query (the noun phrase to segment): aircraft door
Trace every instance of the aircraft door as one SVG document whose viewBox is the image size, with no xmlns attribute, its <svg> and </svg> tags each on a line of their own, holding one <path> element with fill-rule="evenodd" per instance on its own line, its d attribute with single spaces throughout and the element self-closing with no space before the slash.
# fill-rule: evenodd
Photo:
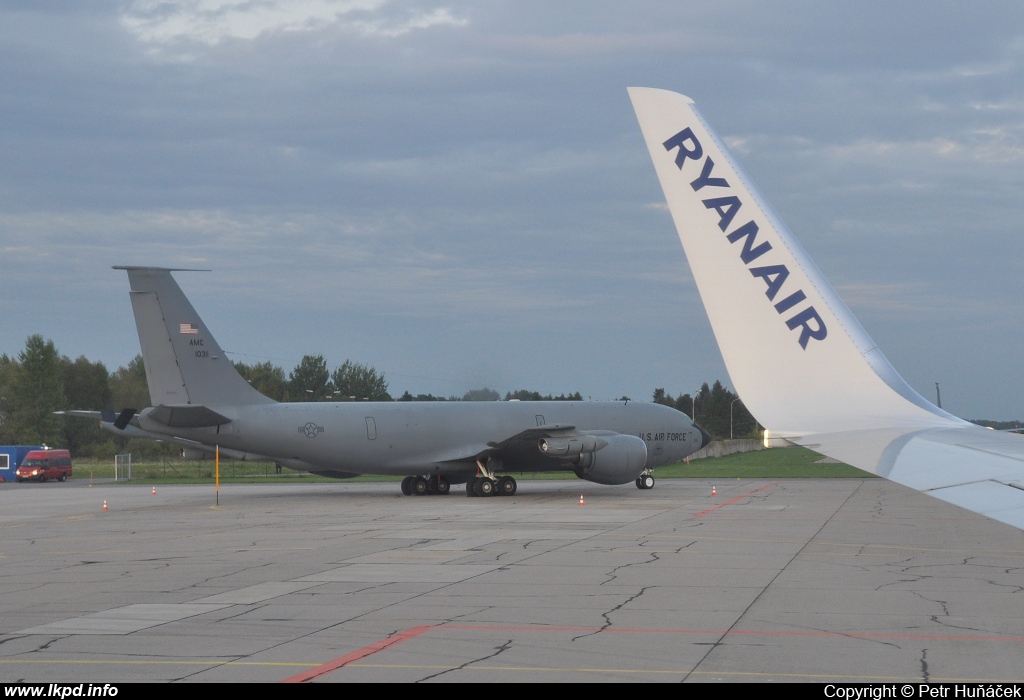
<svg viewBox="0 0 1024 700">
<path fill-rule="evenodd" d="M 367 436 L 370 441 L 375 440 L 377 436 L 376 424 L 374 418 L 370 417 L 366 417 L 365 422 L 366 422 Z"/>
</svg>

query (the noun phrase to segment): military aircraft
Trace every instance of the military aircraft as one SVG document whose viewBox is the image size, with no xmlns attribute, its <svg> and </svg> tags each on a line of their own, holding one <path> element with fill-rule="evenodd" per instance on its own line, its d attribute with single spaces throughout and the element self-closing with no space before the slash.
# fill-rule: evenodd
<svg viewBox="0 0 1024 700">
<path fill-rule="evenodd" d="M 1024 530 L 1024 438 L 970 424 L 929 403 L 905 382 L 875 344 L 687 96 L 659 89 L 629 88 L 629 93 L 671 214 L 733 384 L 748 410 L 769 430 L 765 440 L 800 445 Z"/>
<path fill-rule="evenodd" d="M 170 274 L 179 270 L 151 267 L 115 267 L 126 271 L 152 406 L 139 411 L 131 407 L 120 412 L 65 411 L 69 415 L 99 419 L 101 427 L 121 436 L 157 439 L 179 444 L 187 458 L 205 458 L 218 451 L 230 458 L 272 461 L 289 468 L 342 479 L 364 474 L 402 475 L 405 495 L 448 494 L 452 483 L 466 483 L 468 496 L 515 495 L 518 485 L 511 473 L 571 470 L 581 479 L 611 486 L 633 482 L 642 490 L 654 487 L 653 467 L 678 462 L 707 444 L 711 437 L 684 414 L 666 406 L 639 402 L 400 402 L 278 403 L 258 392 L 241 377 Z"/>
</svg>

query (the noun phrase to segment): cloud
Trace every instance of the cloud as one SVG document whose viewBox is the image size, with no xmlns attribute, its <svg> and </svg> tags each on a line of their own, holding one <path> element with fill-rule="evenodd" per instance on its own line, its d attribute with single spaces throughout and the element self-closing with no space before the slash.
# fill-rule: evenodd
<svg viewBox="0 0 1024 700">
<path fill-rule="evenodd" d="M 390 0 L 183 0 L 172 5 L 162 0 L 136 0 L 127 6 L 120 19 L 122 25 L 144 43 L 163 45 L 184 42 L 214 46 L 229 39 L 252 40 L 269 33 L 310 32 L 330 27 L 363 35 L 394 38 L 415 31 L 437 26 L 464 27 L 469 19 L 455 16 L 450 8 L 440 7 L 420 9 L 404 7 Z"/>
</svg>

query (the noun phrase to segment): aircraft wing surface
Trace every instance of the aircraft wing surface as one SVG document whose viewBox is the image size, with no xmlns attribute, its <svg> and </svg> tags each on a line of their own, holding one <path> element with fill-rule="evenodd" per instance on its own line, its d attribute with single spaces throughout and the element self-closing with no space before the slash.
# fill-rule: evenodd
<svg viewBox="0 0 1024 700">
<path fill-rule="evenodd" d="M 572 425 L 551 424 L 527 429 L 501 440 L 482 442 L 468 442 L 464 445 L 451 447 L 440 452 L 415 457 L 417 462 L 463 462 L 472 463 L 490 456 L 497 456 L 520 452 L 537 452 L 539 440 L 546 438 L 582 439 L 586 434 L 580 432 Z M 586 435 L 606 433 L 609 431 L 587 431 Z"/>
<path fill-rule="evenodd" d="M 962 507 L 1024 530 L 1024 436 L 1016 435 L 975 426 L 917 431 L 903 431 L 882 429 L 814 434 L 790 439 L 795 443 Z"/>
<path fill-rule="evenodd" d="M 553 437 L 567 437 L 574 436 L 579 434 L 573 425 L 559 425 L 553 424 L 527 429 L 499 442 L 488 442 L 489 446 L 496 449 L 504 449 L 529 443 L 534 445 L 538 439 Z"/>
<path fill-rule="evenodd" d="M 975 426 L 927 402 L 902 379 L 877 346 L 687 96 L 652 88 L 629 88 L 630 96 L 680 239 L 733 384 L 750 412 L 768 429 L 765 436 L 801 445 L 1024 530 L 1024 438 Z"/>
</svg>

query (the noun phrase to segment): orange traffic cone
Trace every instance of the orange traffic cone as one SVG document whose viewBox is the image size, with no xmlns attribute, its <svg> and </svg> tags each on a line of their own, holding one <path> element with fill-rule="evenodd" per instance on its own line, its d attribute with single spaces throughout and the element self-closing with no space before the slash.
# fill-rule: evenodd
<svg viewBox="0 0 1024 700">
<path fill-rule="evenodd" d="M 108 511 L 108 507 L 107 502 L 105 499 L 103 502 L 102 510 L 104 511 Z"/>
<path fill-rule="evenodd" d="M 152 495 L 156 495 L 156 491 L 155 484 L 152 489 Z"/>
<path fill-rule="evenodd" d="M 584 498 L 583 494 L 581 494 L 579 502 L 579 506 L 581 506 L 581 507 L 585 505 L 584 500 Z"/>
<path fill-rule="evenodd" d="M 712 489 L 712 496 L 716 496 L 717 494 L 715 486 L 713 486 Z"/>
</svg>

